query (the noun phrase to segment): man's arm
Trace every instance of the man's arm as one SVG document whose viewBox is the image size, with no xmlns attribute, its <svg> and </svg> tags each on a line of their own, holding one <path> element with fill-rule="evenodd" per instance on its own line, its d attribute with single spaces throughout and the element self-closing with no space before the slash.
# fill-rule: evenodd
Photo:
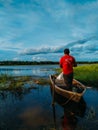
<svg viewBox="0 0 98 130">
<path fill-rule="evenodd" d="M 60 68 L 62 68 L 62 65 L 60 63 Z"/>
<path fill-rule="evenodd" d="M 77 63 L 74 57 L 74 62 L 73 67 L 77 67 Z"/>
<path fill-rule="evenodd" d="M 76 67 L 77 67 L 77 63 L 75 62 L 73 66 Z"/>
<path fill-rule="evenodd" d="M 62 57 L 59 62 L 59 65 L 61 69 L 62 67 Z"/>
</svg>

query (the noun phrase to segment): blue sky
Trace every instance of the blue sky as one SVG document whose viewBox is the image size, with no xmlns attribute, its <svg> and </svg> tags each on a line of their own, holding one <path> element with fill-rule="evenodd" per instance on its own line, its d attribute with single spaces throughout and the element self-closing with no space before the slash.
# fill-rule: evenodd
<svg viewBox="0 0 98 130">
<path fill-rule="evenodd" d="M 63 53 L 64 48 L 68 48 L 71 50 L 71 54 L 75 57 L 77 61 L 98 61 L 98 0 L 0 0 L 0 61 L 7 60 L 11 60 L 42 61 L 48 61 L 46 60 L 55 61 L 59 61 L 60 57 L 64 54 Z"/>
</svg>

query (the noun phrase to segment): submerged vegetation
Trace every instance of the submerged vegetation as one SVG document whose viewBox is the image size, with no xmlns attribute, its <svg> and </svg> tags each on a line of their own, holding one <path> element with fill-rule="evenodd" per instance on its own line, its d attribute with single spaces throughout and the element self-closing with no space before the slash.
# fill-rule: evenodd
<svg viewBox="0 0 98 130">
<path fill-rule="evenodd" d="M 18 91 L 16 90 L 21 90 L 25 89 L 25 85 L 29 86 L 28 89 L 35 88 L 34 86 L 31 86 L 35 84 L 41 85 L 44 85 L 49 84 L 49 79 L 40 78 L 36 78 L 29 76 L 20 76 L 14 77 L 9 75 L 3 74 L 1 75 L 0 76 L 0 90 L 13 90 Z"/>
<path fill-rule="evenodd" d="M 22 88 L 23 84 L 24 86 L 25 81 L 29 80 L 28 79 L 28 77 L 22 77 L 24 78 L 19 77 L 21 78 L 17 77 L 13 77 L 9 75 L 5 74 L 1 74 L 3 75 L 0 75 L 0 90 L 16 90 L 20 88 Z"/>
</svg>

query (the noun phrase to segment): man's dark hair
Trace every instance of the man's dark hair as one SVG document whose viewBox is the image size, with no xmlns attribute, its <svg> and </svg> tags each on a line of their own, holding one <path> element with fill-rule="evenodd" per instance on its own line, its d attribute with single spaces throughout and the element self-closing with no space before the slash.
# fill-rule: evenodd
<svg viewBox="0 0 98 130">
<path fill-rule="evenodd" d="M 69 54 L 70 52 L 68 48 L 64 49 L 64 54 Z"/>
</svg>

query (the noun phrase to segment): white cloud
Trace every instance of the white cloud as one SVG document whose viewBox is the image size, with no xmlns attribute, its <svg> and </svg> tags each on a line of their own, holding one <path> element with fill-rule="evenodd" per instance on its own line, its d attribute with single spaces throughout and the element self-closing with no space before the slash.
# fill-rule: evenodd
<svg viewBox="0 0 98 130">
<path fill-rule="evenodd" d="M 21 60 L 17 57 L 16 57 L 12 59 L 14 60 L 12 61 L 17 61 Z"/>
<path fill-rule="evenodd" d="M 91 38 L 84 39 L 69 43 L 64 46 L 60 46 L 50 47 L 49 46 L 35 49 L 27 49 L 21 52 L 21 54 L 26 55 L 33 55 L 33 59 L 31 60 L 45 60 L 47 59 L 48 61 L 50 56 L 51 58 L 51 60 L 55 60 L 58 61 L 61 56 L 62 54 L 63 56 L 63 52 L 65 48 L 69 48 L 71 50 L 71 54 L 76 57 L 77 61 L 78 59 L 79 61 L 84 59 L 85 60 L 89 60 L 87 59 L 92 60 L 98 60 L 98 56 L 94 57 L 96 56 L 94 55 L 98 53 L 97 51 L 98 51 L 97 43 L 98 45 L 98 40 L 95 39 L 95 37 L 91 37 Z"/>
<path fill-rule="evenodd" d="M 46 58 L 42 56 L 33 56 L 32 59 L 32 61 L 47 61 L 47 58 Z"/>
<path fill-rule="evenodd" d="M 6 41 L 4 41 L 0 39 L 0 50 L 3 50 L 8 51 L 6 50 L 14 51 L 18 52 L 18 51 L 23 49 L 23 44 L 21 43 L 16 43 L 18 44 L 14 43 L 9 43 L 9 42 L 8 40 L 6 44 Z"/>
<path fill-rule="evenodd" d="M 81 51 L 85 50 L 84 51 L 88 50 L 91 51 L 95 51 L 97 48 L 97 46 L 94 46 L 93 47 L 93 42 L 97 45 L 98 43 L 97 39 L 96 41 L 95 38 L 96 37 L 91 37 L 89 38 L 83 39 L 69 43 L 66 43 L 66 45 L 57 46 L 53 47 L 52 45 L 52 47 L 46 46 L 48 47 L 43 47 L 34 49 L 34 48 L 29 49 L 25 49 L 21 51 L 20 50 L 20 54 L 27 55 L 33 55 L 40 54 L 55 53 L 62 53 L 64 49 L 65 48 L 69 48 L 73 51 L 76 52 L 74 51 L 78 51 L 83 50 Z"/>
</svg>

